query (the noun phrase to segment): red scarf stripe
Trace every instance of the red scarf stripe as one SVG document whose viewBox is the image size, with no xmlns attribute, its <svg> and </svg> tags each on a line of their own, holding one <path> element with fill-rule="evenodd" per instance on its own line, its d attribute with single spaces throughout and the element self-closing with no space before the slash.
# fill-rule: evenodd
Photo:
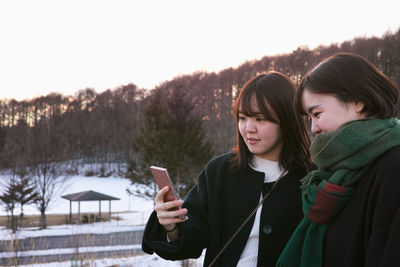
<svg viewBox="0 0 400 267">
<path fill-rule="evenodd" d="M 330 193 L 345 193 L 346 191 L 346 187 L 341 186 L 337 185 L 327 182 L 325 182 L 325 185 L 324 190 Z"/>
<path fill-rule="evenodd" d="M 341 193 L 346 191 L 345 187 L 334 185 L 327 182 L 325 185 L 325 190 L 317 187 L 317 192 L 315 198 L 314 203 L 309 209 L 307 213 L 306 218 L 310 221 L 319 224 L 324 224 L 328 223 L 334 214 L 339 202 L 339 198 L 331 193 Z"/>
</svg>

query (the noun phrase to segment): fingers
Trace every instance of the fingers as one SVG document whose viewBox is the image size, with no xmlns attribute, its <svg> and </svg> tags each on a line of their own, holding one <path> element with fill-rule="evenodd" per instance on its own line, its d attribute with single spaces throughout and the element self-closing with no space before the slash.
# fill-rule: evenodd
<svg viewBox="0 0 400 267">
<path fill-rule="evenodd" d="M 161 211 L 157 212 L 157 216 L 160 224 L 164 226 L 169 226 L 167 225 L 183 222 L 187 220 L 187 216 L 185 216 L 187 213 L 187 209 L 178 209 L 180 210 L 172 211 Z"/>
<path fill-rule="evenodd" d="M 186 213 L 187 215 L 187 208 L 182 209 L 180 208 L 183 203 L 183 200 L 177 200 L 165 202 L 163 200 L 165 195 L 169 190 L 169 186 L 167 186 L 158 191 L 155 200 L 155 206 L 154 208 L 157 214 L 158 219 L 160 224 L 164 226 L 167 225 L 182 222 L 187 220 Z"/>
<path fill-rule="evenodd" d="M 181 207 L 183 203 L 183 201 L 181 200 L 173 200 L 175 201 L 161 202 L 156 202 L 155 205 L 155 209 L 164 210 L 175 210 Z"/>
<path fill-rule="evenodd" d="M 164 187 L 160 190 L 158 192 L 156 196 L 155 201 L 156 204 L 161 202 L 162 203 L 164 202 L 164 198 L 165 194 L 169 191 L 169 187 L 167 186 Z"/>
<path fill-rule="evenodd" d="M 187 212 L 187 209 L 180 209 L 180 208 L 183 203 L 183 201 L 181 200 L 173 200 L 175 201 L 163 202 L 156 202 L 156 203 L 154 208 L 157 213 L 157 214 L 162 213 L 167 213 L 168 216 L 173 217 L 179 216 L 182 215 L 186 214 Z M 186 212 L 181 211 L 183 210 L 186 211 Z"/>
</svg>

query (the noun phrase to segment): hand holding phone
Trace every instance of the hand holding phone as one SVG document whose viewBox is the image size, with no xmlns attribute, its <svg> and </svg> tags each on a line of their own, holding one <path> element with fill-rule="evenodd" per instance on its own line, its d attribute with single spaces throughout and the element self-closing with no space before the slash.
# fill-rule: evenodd
<svg viewBox="0 0 400 267">
<path fill-rule="evenodd" d="M 167 169 L 165 168 L 154 166 L 150 166 L 154 178 L 159 190 L 167 186 L 170 188 L 164 196 L 164 202 L 166 202 L 173 201 L 178 199 L 178 197 L 173 187 L 172 182 L 169 176 Z M 180 205 L 179 207 L 174 207 L 167 210 L 169 211 L 174 211 L 179 210 L 181 209 Z M 185 220 L 185 216 L 184 215 L 180 215 L 176 218 L 182 219 L 180 220 Z"/>
</svg>

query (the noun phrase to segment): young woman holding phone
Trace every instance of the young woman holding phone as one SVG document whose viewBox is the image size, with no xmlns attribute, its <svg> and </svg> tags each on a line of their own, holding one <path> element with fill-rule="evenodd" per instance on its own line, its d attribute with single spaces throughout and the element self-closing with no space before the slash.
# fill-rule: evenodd
<svg viewBox="0 0 400 267">
<path fill-rule="evenodd" d="M 197 185 L 189 192 L 184 201 L 179 200 L 164 202 L 164 195 L 168 192 L 168 187 L 161 189 L 155 199 L 155 209 L 146 225 L 142 246 L 143 250 L 148 253 L 156 252 L 161 257 L 172 260 L 198 258 L 206 248 L 204 265 L 223 266 L 273 266 L 296 226 L 302 218 L 300 180 L 312 166 L 308 150 L 309 140 L 302 117 L 295 112 L 292 104 L 294 95 L 294 85 L 289 78 L 277 71 L 255 76 L 243 86 L 234 107 L 237 130 L 237 143 L 232 152 L 220 156 L 210 161 L 199 175 Z M 258 209 L 257 207 L 265 194 L 266 198 Z M 169 209 L 182 206 L 181 210 L 173 211 Z"/>
</svg>

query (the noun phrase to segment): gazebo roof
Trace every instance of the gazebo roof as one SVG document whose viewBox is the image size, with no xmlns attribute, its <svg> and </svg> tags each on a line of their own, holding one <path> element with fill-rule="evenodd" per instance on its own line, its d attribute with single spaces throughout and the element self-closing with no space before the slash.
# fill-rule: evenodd
<svg viewBox="0 0 400 267">
<path fill-rule="evenodd" d="M 98 192 L 93 191 L 89 190 L 91 191 L 85 191 L 67 195 L 62 196 L 62 197 L 71 201 L 89 201 L 108 200 L 120 200 L 120 199 L 115 197 L 103 194 Z"/>
</svg>

